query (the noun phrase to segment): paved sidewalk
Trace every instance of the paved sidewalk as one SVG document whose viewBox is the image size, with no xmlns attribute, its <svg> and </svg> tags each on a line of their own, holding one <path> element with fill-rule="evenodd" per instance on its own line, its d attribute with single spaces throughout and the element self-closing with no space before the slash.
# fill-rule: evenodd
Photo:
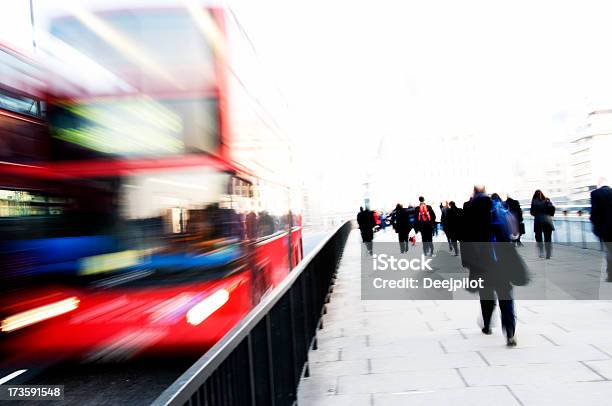
<svg viewBox="0 0 612 406">
<path fill-rule="evenodd" d="M 300 405 L 454 405 L 603 405 L 612 405 L 612 301 L 517 301 L 517 348 L 507 349 L 498 321 L 492 336 L 484 336 L 476 324 L 480 309 L 477 300 L 449 300 L 427 301 L 408 300 L 386 301 L 362 301 L 360 297 L 360 241 L 358 232 L 354 231 L 350 237 L 338 273 L 338 279 L 324 321 L 325 328 L 318 332 L 319 349 L 309 353 L 311 376 L 301 382 L 298 395 Z M 557 254 L 571 257 L 576 255 L 562 247 L 556 250 Z M 579 253 L 598 261 L 602 253 Z"/>
</svg>

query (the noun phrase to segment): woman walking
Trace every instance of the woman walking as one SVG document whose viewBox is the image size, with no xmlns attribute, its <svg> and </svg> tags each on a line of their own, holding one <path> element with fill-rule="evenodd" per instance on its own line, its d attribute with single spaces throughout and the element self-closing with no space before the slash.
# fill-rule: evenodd
<svg viewBox="0 0 612 406">
<path fill-rule="evenodd" d="M 532 199 L 530 213 L 534 218 L 534 228 L 535 238 L 537 242 L 538 250 L 540 258 L 550 259 L 552 252 L 552 233 L 554 229 L 553 218 L 555 212 L 555 208 L 550 199 L 545 196 L 541 190 L 536 190 Z"/>
</svg>

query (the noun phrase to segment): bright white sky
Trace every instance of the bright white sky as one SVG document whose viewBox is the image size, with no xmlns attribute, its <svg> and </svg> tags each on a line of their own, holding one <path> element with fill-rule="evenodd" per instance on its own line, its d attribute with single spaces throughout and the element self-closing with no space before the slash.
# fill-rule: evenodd
<svg viewBox="0 0 612 406">
<path fill-rule="evenodd" d="M 612 54 L 606 51 L 612 31 L 607 12 L 612 10 L 606 2 L 517 1 L 511 4 L 487 1 L 378 1 L 374 2 L 310 0 L 306 2 L 264 0 L 242 5 L 240 16 L 265 59 L 275 72 L 295 111 L 307 118 L 303 124 L 309 133 L 319 133 L 323 139 L 345 147 L 348 140 L 375 142 L 381 135 L 390 134 L 486 132 L 492 136 L 511 134 L 522 139 L 554 136 L 575 113 L 582 114 L 587 105 L 610 106 L 612 101 Z"/>
<path fill-rule="evenodd" d="M 589 108 L 612 108 L 612 54 L 609 50 L 612 26 L 609 22 L 612 4 L 606 1 L 436 1 L 230 0 L 231 4 L 255 44 L 264 66 L 276 80 L 289 104 L 293 133 L 301 156 L 320 172 L 326 173 L 326 181 L 337 185 L 341 175 L 351 197 L 359 196 L 358 186 L 363 178 L 363 164 L 375 155 L 380 138 L 385 135 L 401 144 L 405 138 L 472 133 L 514 144 L 508 149 L 533 148 L 566 138 L 582 122 Z M 0 37 L 29 43 L 27 0 L 5 0 L 0 18 Z"/>
<path fill-rule="evenodd" d="M 306 156 L 316 157 L 317 167 L 330 168 L 327 173 L 341 173 L 344 180 L 353 179 L 346 193 L 363 182 L 363 163 L 376 152 L 380 137 L 385 136 L 399 149 L 406 151 L 406 156 L 388 176 L 393 177 L 405 172 L 416 144 L 408 138 L 472 134 L 497 140 L 494 149 L 483 147 L 484 154 L 502 154 L 500 165 L 511 165 L 510 160 L 524 149 L 546 148 L 553 141 L 565 140 L 583 121 L 590 108 L 612 108 L 612 53 L 608 52 L 612 29 L 609 19 L 612 5 L 604 1 L 411 1 L 338 1 L 320 0 L 298 1 L 275 0 L 245 1 L 234 4 L 264 59 L 275 73 L 296 117 L 295 124 Z M 405 177 L 399 185 L 410 181 Z"/>
</svg>

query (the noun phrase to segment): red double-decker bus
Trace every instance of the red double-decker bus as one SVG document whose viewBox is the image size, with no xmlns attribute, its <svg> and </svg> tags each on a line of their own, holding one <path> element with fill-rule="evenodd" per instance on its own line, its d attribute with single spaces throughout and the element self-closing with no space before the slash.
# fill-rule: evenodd
<svg viewBox="0 0 612 406">
<path fill-rule="evenodd" d="M 300 214 L 293 209 L 289 143 L 278 126 L 267 120 L 261 98 L 249 88 L 249 76 L 256 67 L 232 60 L 232 47 L 227 40 L 231 24 L 222 8 L 189 6 L 183 7 L 136 8 L 123 5 L 121 9 L 65 9 L 48 19 L 49 47 L 41 46 L 40 55 L 65 64 L 65 69 L 46 72 L 46 115 L 39 118 L 44 148 L 35 159 L 25 165 L 9 155 L 0 166 L 1 175 L 0 193 L 19 208 L 0 212 L 1 242 L 0 347 L 3 367 L 24 367 L 24 363 L 72 359 L 95 361 L 121 360 L 140 355 L 168 353 L 200 353 L 219 339 L 279 282 L 302 258 Z"/>
</svg>

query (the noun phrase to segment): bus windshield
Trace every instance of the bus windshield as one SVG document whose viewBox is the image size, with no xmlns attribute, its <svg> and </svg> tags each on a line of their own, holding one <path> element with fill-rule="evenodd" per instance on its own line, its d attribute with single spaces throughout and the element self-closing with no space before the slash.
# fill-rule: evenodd
<svg viewBox="0 0 612 406">
<path fill-rule="evenodd" d="M 215 88 L 216 80 L 213 51 L 194 19 L 186 10 L 178 8 L 169 10 L 146 9 L 117 11 L 102 13 L 94 13 L 84 10 L 74 16 L 57 18 L 51 22 L 50 31 L 52 35 L 103 67 L 115 74 L 141 92 L 176 91 L 182 92 L 205 91 Z"/>
<path fill-rule="evenodd" d="M 97 157 L 161 156 L 203 152 L 216 153 L 220 144 L 220 116 L 214 53 L 191 13 L 184 9 L 172 9 L 141 9 L 94 13 L 85 10 L 51 20 L 50 33 L 93 62 L 114 75 L 130 87 L 114 94 L 97 94 L 93 91 L 82 95 L 59 95 L 50 104 L 48 113 L 51 130 L 54 159 L 87 159 Z"/>
</svg>

